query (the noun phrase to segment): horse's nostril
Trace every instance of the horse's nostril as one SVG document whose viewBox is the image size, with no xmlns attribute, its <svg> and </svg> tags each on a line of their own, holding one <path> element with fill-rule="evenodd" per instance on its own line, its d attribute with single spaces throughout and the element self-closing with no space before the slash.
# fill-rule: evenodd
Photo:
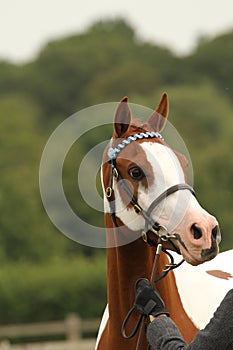
<svg viewBox="0 0 233 350">
<path fill-rule="evenodd" d="M 192 234 L 193 232 L 194 239 L 198 240 L 199 239 L 202 237 L 202 233 L 201 229 L 194 224 L 193 224 L 191 228 Z"/>
<path fill-rule="evenodd" d="M 212 235 L 214 239 L 216 239 L 219 232 L 219 227 L 217 224 L 212 230 Z"/>
</svg>

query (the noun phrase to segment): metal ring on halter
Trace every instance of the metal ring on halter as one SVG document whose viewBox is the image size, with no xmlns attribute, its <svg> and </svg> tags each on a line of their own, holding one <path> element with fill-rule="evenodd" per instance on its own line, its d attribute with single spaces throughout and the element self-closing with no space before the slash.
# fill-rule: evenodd
<svg viewBox="0 0 233 350">
<path fill-rule="evenodd" d="M 177 241 L 177 236 L 169 233 L 167 228 L 165 226 L 161 225 L 158 226 L 160 226 L 158 231 L 154 230 L 153 227 L 149 230 L 151 231 L 160 237 L 162 241 L 167 241 L 171 239 L 176 239 Z"/>
<path fill-rule="evenodd" d="M 172 240 L 177 240 L 177 236 L 169 233 L 166 227 L 158 224 L 158 228 L 156 229 L 153 228 L 153 225 L 152 227 L 147 229 L 147 231 L 143 230 L 142 233 L 142 238 L 144 242 L 150 244 L 148 245 L 153 245 L 152 240 L 150 239 L 148 239 L 147 235 L 149 232 L 153 232 L 161 241 L 166 242 L 168 241 L 173 247 L 178 254 L 180 254 L 179 248 L 176 245 Z M 162 228 L 163 233 L 160 233 L 160 231 Z"/>
<path fill-rule="evenodd" d="M 167 228 L 164 226 L 159 224 L 158 229 L 156 229 L 152 226 L 150 230 L 151 231 L 161 238 L 163 237 L 167 237 L 169 235 L 168 232 Z M 163 239 L 161 240 L 165 240 L 167 239 Z"/>
</svg>

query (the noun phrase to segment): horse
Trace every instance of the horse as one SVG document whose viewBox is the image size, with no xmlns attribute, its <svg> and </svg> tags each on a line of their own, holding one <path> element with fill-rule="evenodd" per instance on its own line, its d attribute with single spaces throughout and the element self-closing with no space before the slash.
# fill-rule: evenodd
<svg viewBox="0 0 233 350">
<path fill-rule="evenodd" d="M 199 265 L 214 258 L 218 254 L 221 237 L 218 220 L 206 211 L 198 202 L 193 189 L 187 183 L 186 178 L 187 160 L 183 155 L 173 149 L 166 143 L 161 134 L 167 120 L 169 108 L 168 94 L 164 93 L 157 107 L 143 125 L 133 120 L 128 100 L 125 96 L 118 104 L 115 114 L 113 135 L 104 152 L 101 169 L 101 176 L 104 198 L 106 236 L 108 246 L 107 253 L 107 279 L 108 303 L 102 319 L 96 344 L 96 350 L 133 350 L 137 349 L 146 350 L 148 346 L 145 332 L 141 333 L 140 347 L 138 334 L 131 338 L 122 336 L 122 326 L 128 312 L 134 303 L 135 293 L 135 283 L 140 278 L 146 278 L 150 280 L 156 255 L 160 256 L 157 262 L 156 275 L 160 275 L 167 271 L 167 275 L 156 283 L 156 287 L 163 299 L 171 317 L 177 325 L 186 341 L 190 342 L 198 331 L 198 327 L 185 310 L 179 292 L 173 268 L 175 264 L 170 264 L 167 255 L 173 252 L 182 257 L 190 267 Z M 131 333 L 138 321 L 138 315 L 133 312 L 127 324 L 127 334 Z M 163 249 L 158 253 L 158 246 Z"/>
</svg>

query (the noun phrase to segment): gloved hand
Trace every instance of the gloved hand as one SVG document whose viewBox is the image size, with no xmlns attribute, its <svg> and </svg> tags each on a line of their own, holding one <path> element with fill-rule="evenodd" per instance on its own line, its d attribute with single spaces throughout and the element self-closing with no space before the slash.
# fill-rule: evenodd
<svg viewBox="0 0 233 350">
<path fill-rule="evenodd" d="M 164 303 L 157 290 L 151 286 L 148 280 L 146 279 L 140 279 L 136 282 L 135 289 L 135 305 L 134 305 L 137 311 L 141 314 L 145 316 L 147 316 L 151 315 L 156 317 L 162 314 L 167 314 L 165 315 L 169 316 L 169 312 L 165 309 L 165 307 Z"/>
</svg>

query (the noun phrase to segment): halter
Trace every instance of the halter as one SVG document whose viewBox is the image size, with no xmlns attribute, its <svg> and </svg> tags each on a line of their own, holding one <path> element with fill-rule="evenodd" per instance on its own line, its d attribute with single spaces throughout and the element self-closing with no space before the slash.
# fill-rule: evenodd
<svg viewBox="0 0 233 350">
<path fill-rule="evenodd" d="M 110 205 L 110 212 L 114 225 L 119 228 L 117 221 L 115 210 L 115 200 L 113 186 L 114 179 L 118 182 L 128 196 L 131 204 L 137 215 L 142 215 L 145 221 L 145 225 L 142 231 L 142 237 L 145 242 L 151 246 L 156 246 L 153 240 L 148 237 L 148 232 L 153 232 L 158 238 L 157 242 L 157 247 L 150 279 L 150 283 L 154 285 L 168 274 L 168 272 L 181 265 L 184 260 L 175 265 L 172 255 L 162 246 L 162 241 L 168 241 L 179 255 L 180 253 L 179 249 L 172 240 L 177 240 L 178 238 L 176 234 L 170 234 L 167 228 L 152 219 L 151 215 L 153 211 L 160 203 L 163 200 L 172 194 L 180 190 L 189 190 L 194 196 L 195 193 L 192 187 L 185 183 L 179 183 L 168 188 L 155 199 L 152 202 L 147 209 L 143 209 L 139 204 L 117 168 L 116 160 L 118 155 L 126 146 L 135 141 L 143 139 L 158 138 L 156 139 L 164 140 L 161 134 L 157 132 L 149 132 L 149 131 L 132 135 L 125 139 L 114 148 L 112 146 L 113 140 L 111 139 L 108 151 L 108 160 L 111 166 L 110 181 L 110 185 L 106 188 L 105 193 Z M 145 324 L 141 322 L 144 316 L 140 316 L 136 325 L 131 334 L 127 335 L 126 332 L 126 326 L 129 319 L 134 310 L 134 306 L 127 315 L 123 323 L 121 332 L 123 337 L 127 339 L 132 338 L 137 332 L 139 329 L 139 335 L 137 341 L 136 350 L 142 349 L 142 339 Z M 158 263 L 161 251 L 164 251 L 170 259 L 170 264 L 165 266 L 161 275 L 156 278 Z"/>
<path fill-rule="evenodd" d="M 131 204 L 134 210 L 138 215 L 142 215 L 145 221 L 144 231 L 142 229 L 142 237 L 144 241 L 150 245 L 155 245 L 153 241 L 147 236 L 150 231 L 157 235 L 162 241 L 169 241 L 178 253 L 179 252 L 177 247 L 170 239 L 177 239 L 177 235 L 173 235 L 168 232 L 167 228 L 155 221 L 151 217 L 152 211 L 159 205 L 161 201 L 168 197 L 170 195 L 180 190 L 189 190 L 194 196 L 195 193 L 192 187 L 185 183 L 176 184 L 170 187 L 163 192 L 150 204 L 149 208 L 145 210 L 141 207 L 128 186 L 121 175 L 117 167 L 116 161 L 119 154 L 126 146 L 135 141 L 143 139 L 158 138 L 156 139 L 164 140 L 161 134 L 157 132 L 151 132 L 147 131 L 130 136 L 117 145 L 117 147 L 113 148 L 112 145 L 113 140 L 111 138 L 110 145 L 108 152 L 108 160 L 111 166 L 110 181 L 110 185 L 106 189 L 105 193 L 108 200 L 110 204 L 110 214 L 115 226 L 119 227 L 116 217 L 115 208 L 115 202 L 113 196 L 113 180 L 115 179 L 120 185 L 128 196 Z"/>
</svg>

